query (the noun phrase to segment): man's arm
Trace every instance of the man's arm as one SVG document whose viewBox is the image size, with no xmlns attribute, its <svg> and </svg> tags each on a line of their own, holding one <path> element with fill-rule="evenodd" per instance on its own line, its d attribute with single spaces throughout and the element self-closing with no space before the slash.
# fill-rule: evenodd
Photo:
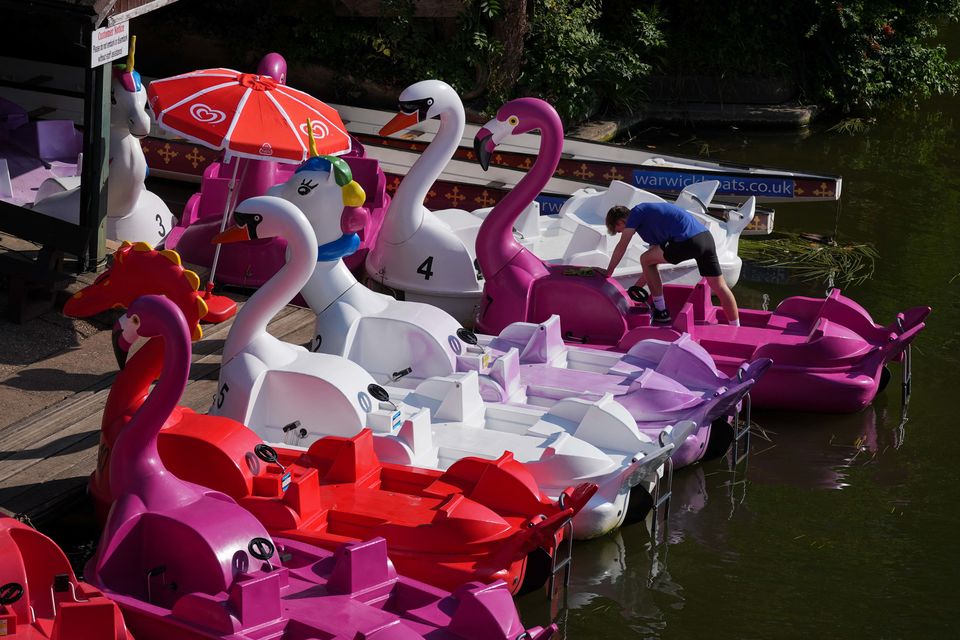
<svg viewBox="0 0 960 640">
<path fill-rule="evenodd" d="M 617 267 L 625 254 L 627 248 L 636 230 L 631 228 L 627 228 L 621 233 L 621 237 L 613 251 L 611 257 L 608 267 L 605 273 L 606 277 L 612 277 Z"/>
</svg>

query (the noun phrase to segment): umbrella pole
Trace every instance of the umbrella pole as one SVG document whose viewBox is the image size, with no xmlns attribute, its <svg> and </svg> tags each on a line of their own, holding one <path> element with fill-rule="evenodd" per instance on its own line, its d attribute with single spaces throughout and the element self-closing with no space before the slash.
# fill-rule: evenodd
<svg viewBox="0 0 960 640">
<path fill-rule="evenodd" d="M 203 320 L 216 323 L 221 322 L 231 317 L 236 313 L 237 307 L 236 303 L 228 297 L 213 294 L 215 276 L 221 249 L 221 244 L 216 244 L 210 275 L 203 296 L 208 308 L 208 312 Z M 236 207 L 237 177 L 237 171 L 241 158 L 235 158 L 220 228 L 221 234 L 225 229 L 230 213 Z M 247 165 L 245 164 L 241 180 L 246 172 Z"/>
<path fill-rule="evenodd" d="M 224 232 L 230 213 L 235 206 L 236 181 L 238 166 L 241 162 L 241 158 L 234 158 L 234 164 L 232 173 L 228 188 L 228 194 L 226 200 L 220 228 L 220 233 Z M 212 289 L 218 264 L 222 244 L 215 244 L 215 251 L 210 274 L 208 281 L 208 286 Z M 246 172 L 246 164 L 243 171 Z"/>
</svg>

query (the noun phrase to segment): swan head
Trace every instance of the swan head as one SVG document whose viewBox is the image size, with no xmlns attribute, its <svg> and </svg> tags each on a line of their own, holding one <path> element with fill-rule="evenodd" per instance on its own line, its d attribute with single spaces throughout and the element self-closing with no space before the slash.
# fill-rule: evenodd
<svg viewBox="0 0 960 640">
<path fill-rule="evenodd" d="M 498 145 L 511 135 L 519 135 L 551 125 L 562 130 L 562 125 L 559 116 L 550 104 L 537 98 L 519 98 L 506 103 L 498 110 L 496 117 L 492 119 L 477 132 L 474 141 L 474 151 L 483 170 L 488 168 L 490 158 Z"/>
<path fill-rule="evenodd" d="M 462 111 L 462 102 L 454 89 L 444 82 L 437 80 L 424 80 L 409 86 L 401 94 L 399 98 L 399 113 L 379 131 L 379 135 L 386 136 L 402 131 L 426 120 L 440 116 L 443 112 L 458 109 Z"/>
<path fill-rule="evenodd" d="M 317 242 L 302 212 L 296 205 L 281 198 L 268 195 L 250 198 L 240 203 L 236 208 L 233 215 L 234 225 L 215 235 L 210 242 L 214 244 L 225 244 L 265 238 L 282 237 L 291 242 L 295 234 L 303 235 L 312 243 Z"/>
</svg>

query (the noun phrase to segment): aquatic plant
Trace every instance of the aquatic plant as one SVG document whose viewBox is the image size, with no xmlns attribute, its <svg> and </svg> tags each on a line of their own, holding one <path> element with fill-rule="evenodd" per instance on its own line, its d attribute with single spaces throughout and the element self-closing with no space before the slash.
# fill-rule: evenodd
<svg viewBox="0 0 960 640">
<path fill-rule="evenodd" d="M 779 233 L 768 239 L 741 238 L 739 252 L 741 258 L 766 267 L 786 269 L 799 280 L 810 282 L 819 282 L 844 287 L 861 283 L 873 275 L 878 252 L 872 245 L 863 243 L 839 243 L 831 238 L 823 238 L 809 234 L 797 234 Z"/>
</svg>

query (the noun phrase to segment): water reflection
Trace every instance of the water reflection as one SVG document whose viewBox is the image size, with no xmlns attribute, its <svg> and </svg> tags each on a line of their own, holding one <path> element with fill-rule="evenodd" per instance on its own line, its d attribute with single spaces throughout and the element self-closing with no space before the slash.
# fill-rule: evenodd
<svg viewBox="0 0 960 640">
<path fill-rule="evenodd" d="M 853 466 L 867 464 L 880 453 L 881 441 L 877 428 L 877 411 L 871 404 L 856 415 L 819 415 L 815 414 L 777 415 L 775 419 L 764 421 L 763 416 L 758 416 L 758 422 L 772 426 L 755 430 L 754 447 L 749 463 L 748 477 L 752 483 L 775 484 L 816 489 L 842 489 L 847 486 L 848 471 Z"/>
<path fill-rule="evenodd" d="M 941 595 L 957 591 L 944 567 L 957 563 L 955 532 L 960 523 L 955 494 L 960 442 L 953 434 L 960 346 L 960 226 L 960 149 L 955 142 L 960 124 L 960 99 L 933 100 L 911 109 L 880 113 L 870 130 L 854 137 L 811 128 L 806 134 L 743 130 L 676 132 L 634 140 L 636 146 L 653 146 L 665 153 L 695 154 L 705 146 L 713 159 L 841 174 L 844 178 L 843 203 L 777 206 L 776 226 L 785 231 L 837 234 L 843 242 L 870 242 L 880 253 L 873 278 L 844 290 L 884 325 L 901 309 L 927 303 L 935 309 L 914 348 L 914 390 L 908 421 L 901 416 L 899 367 L 893 367 L 891 384 L 870 407 L 852 416 L 755 412 L 753 418 L 765 429 L 768 439 L 757 438 L 746 466 L 731 474 L 720 460 L 676 473 L 668 545 L 654 549 L 642 527 L 630 526 L 616 535 L 576 547 L 569 613 L 564 619 L 569 638 L 680 637 L 742 638 L 859 637 L 937 637 L 950 627 Z M 823 295 L 824 284 L 742 282 L 734 290 L 742 306 L 760 308 L 766 293 L 771 307 L 789 295 Z M 960 26 L 950 42 L 960 43 Z"/>
<path fill-rule="evenodd" d="M 668 606 L 675 608 L 683 606 L 683 587 L 673 580 L 667 568 L 668 544 L 653 545 L 645 532 L 642 525 L 635 525 L 626 529 L 577 546 L 568 599 L 569 614 L 564 620 L 567 633 L 565 637 L 605 637 L 595 628 L 589 636 L 583 634 L 583 621 L 600 616 L 619 616 L 622 624 L 644 633 L 655 633 L 666 625 L 661 609 L 664 598 L 670 602 Z M 624 533 L 628 533 L 633 539 L 625 542 Z M 645 540 L 636 540 L 638 532 Z M 658 597 L 651 597 L 653 591 Z"/>
<path fill-rule="evenodd" d="M 723 459 L 681 470 L 675 475 L 673 498 L 665 544 L 654 545 L 643 525 L 632 525 L 603 538 L 576 545 L 567 611 L 560 616 L 569 637 L 624 637 L 615 635 L 582 635 L 590 620 L 606 619 L 605 630 L 630 628 L 640 637 L 658 637 L 671 619 L 687 605 L 688 591 L 671 571 L 671 561 L 680 565 L 679 576 L 689 576 L 690 565 L 705 561 L 714 566 L 736 566 L 741 559 L 731 542 L 745 527 L 757 526 L 762 520 L 763 499 L 756 507 L 750 502 L 751 491 L 767 487 L 827 491 L 843 490 L 851 486 L 853 470 L 877 464 L 882 456 L 893 454 L 902 445 L 906 429 L 901 420 L 898 385 L 891 384 L 886 397 L 856 414 L 843 416 L 811 414 L 757 413 L 754 418 L 766 427 L 757 430 L 749 462 L 732 471 Z"/>
</svg>

